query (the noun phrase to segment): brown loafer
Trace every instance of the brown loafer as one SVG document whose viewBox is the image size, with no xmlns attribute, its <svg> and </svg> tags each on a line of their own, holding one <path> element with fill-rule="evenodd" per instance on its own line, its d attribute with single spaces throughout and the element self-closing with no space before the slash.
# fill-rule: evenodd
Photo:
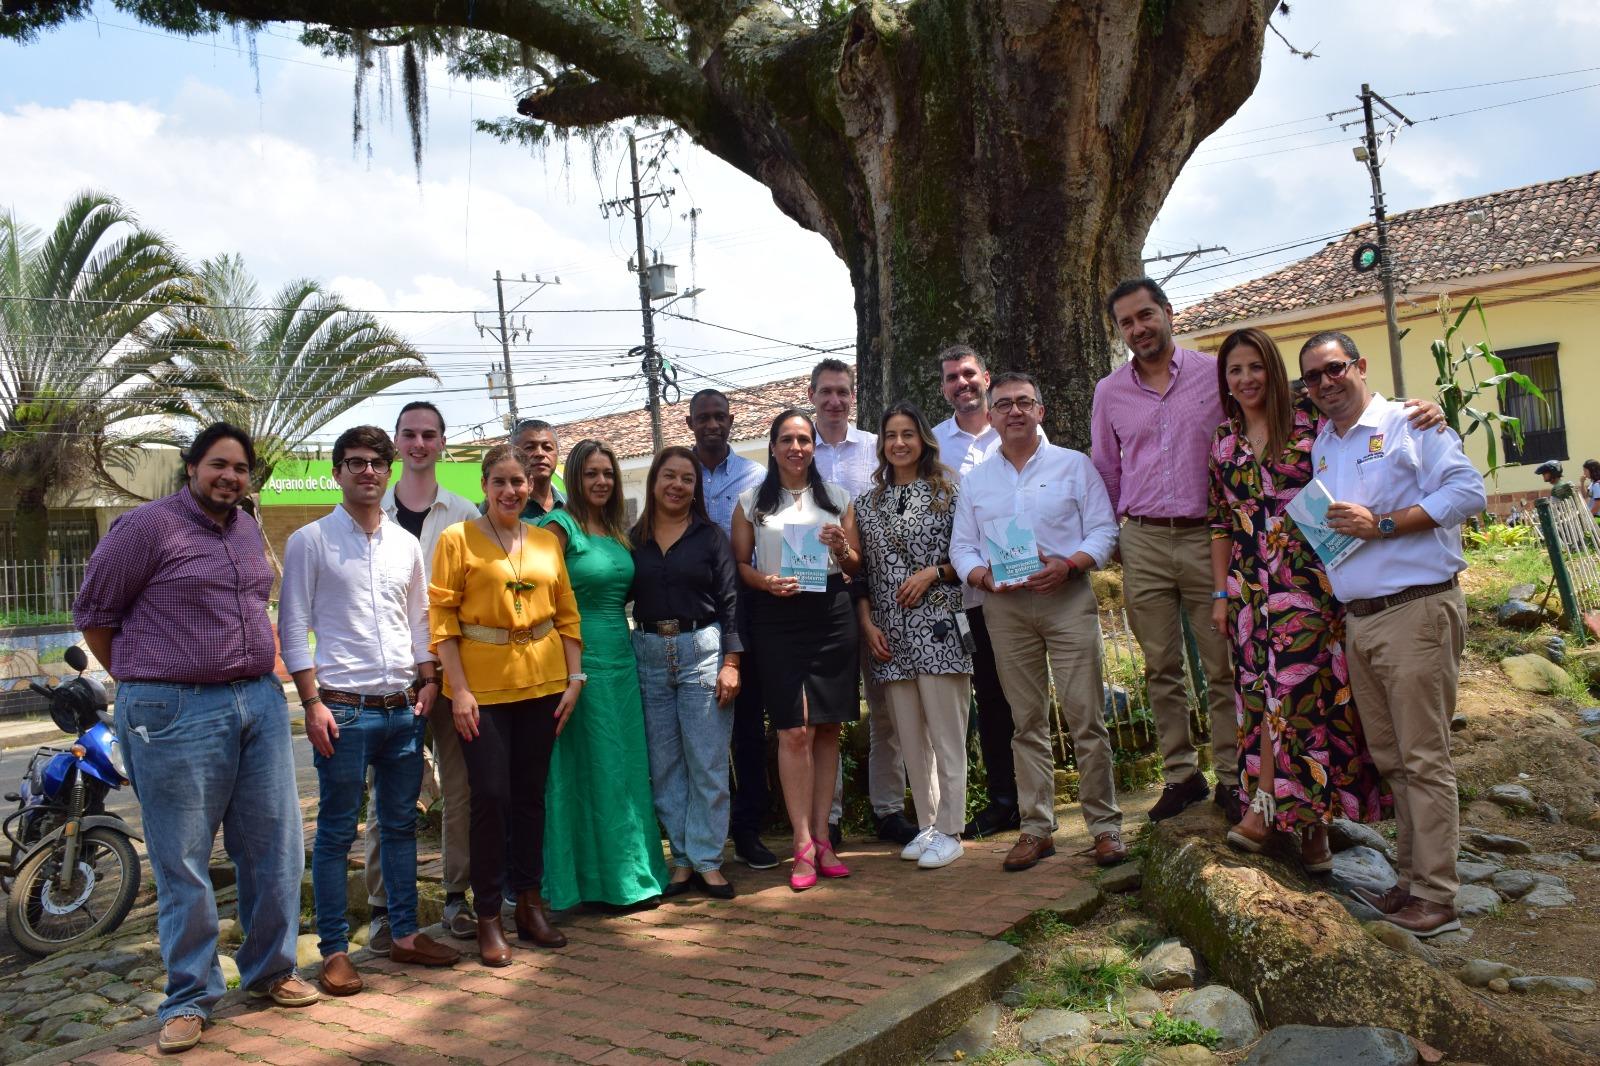
<svg viewBox="0 0 1600 1066">
<path fill-rule="evenodd" d="M 162 1024 L 157 1041 L 157 1047 L 160 1052 L 167 1054 L 177 1054 L 194 1047 L 200 1041 L 205 1021 L 201 1016 L 193 1014 L 181 1014 L 172 1017 Z"/>
<path fill-rule="evenodd" d="M 1393 914 L 1402 909 L 1411 898 L 1408 890 L 1394 886 L 1381 893 L 1376 893 L 1367 889 L 1356 887 L 1351 889 L 1352 895 L 1385 915 Z"/>
<path fill-rule="evenodd" d="M 394 944 L 390 957 L 394 962 L 432 967 L 446 967 L 454 965 L 460 958 L 460 953 L 456 950 L 433 940 L 425 934 L 419 933 L 414 936 L 412 947 L 408 948 L 402 946 L 398 941 Z"/>
<path fill-rule="evenodd" d="M 1039 837 L 1026 833 L 1022 833 L 1003 861 L 1003 869 L 1014 872 L 1024 870 L 1036 865 L 1040 860 L 1055 855 L 1053 840 L 1049 837 Z"/>
<path fill-rule="evenodd" d="M 1109 866 L 1119 864 L 1127 859 L 1127 850 L 1118 831 L 1113 830 L 1097 834 L 1094 839 L 1093 855 L 1096 863 L 1101 866 Z"/>
<path fill-rule="evenodd" d="M 349 996 L 360 992 L 363 987 L 362 978 L 346 952 L 337 952 L 324 957 L 322 963 L 322 969 L 318 979 L 318 986 L 324 992 L 333 996 Z"/>
<path fill-rule="evenodd" d="M 257 998 L 270 998 L 276 1005 L 289 1008 L 303 1007 L 318 1002 L 321 997 L 317 989 L 294 973 L 290 972 L 272 983 L 264 989 L 253 989 L 249 991 L 250 996 Z"/>
<path fill-rule="evenodd" d="M 1455 907 L 1412 896 L 1407 904 L 1396 912 L 1386 915 L 1385 920 L 1422 938 L 1461 929 Z"/>
<path fill-rule="evenodd" d="M 481 963 L 488 967 L 503 967 L 509 965 L 512 960 L 511 948 L 505 937 L 500 915 L 486 916 L 480 915 L 477 920 L 477 941 Z"/>
</svg>

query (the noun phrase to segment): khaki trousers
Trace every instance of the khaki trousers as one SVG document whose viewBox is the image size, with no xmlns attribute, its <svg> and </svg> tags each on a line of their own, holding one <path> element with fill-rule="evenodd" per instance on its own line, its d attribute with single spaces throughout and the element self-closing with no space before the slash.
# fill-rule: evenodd
<svg viewBox="0 0 1600 1066">
<path fill-rule="evenodd" d="M 1054 761 L 1050 740 L 1049 681 L 1052 676 L 1077 759 L 1082 813 L 1091 835 L 1120 829 L 1121 813 L 1115 798 L 1110 737 L 1104 721 L 1104 689 L 1102 675 L 1102 643 L 1095 598 L 1088 581 L 1076 577 L 1051 594 L 1017 590 L 987 595 L 983 609 L 994 648 L 999 675 L 1012 713 L 1015 732 L 1012 741 L 1022 831 L 1041 838 L 1053 835 L 1055 794 Z"/>
<path fill-rule="evenodd" d="M 447 893 L 465 893 L 470 886 L 470 789 L 459 736 L 454 727 L 450 702 L 439 695 L 429 716 L 443 806 L 441 837 L 443 875 L 442 888 Z M 382 882 L 379 841 L 375 820 L 369 818 L 367 831 L 364 835 L 366 858 L 365 880 L 370 905 L 387 907 L 387 895 Z"/>
<path fill-rule="evenodd" d="M 959 837 L 965 824 L 967 755 L 966 739 L 971 690 L 969 674 L 924 674 L 913 679 L 883 683 L 883 689 L 894 724 L 909 781 L 919 828 L 932 826 L 942 833 Z"/>
<path fill-rule="evenodd" d="M 1354 701 L 1376 768 L 1392 789 L 1397 826 L 1396 848 L 1399 885 L 1417 897 L 1452 906 L 1459 886 L 1455 868 L 1458 850 L 1459 814 L 1456 781 L 1449 746 L 1450 722 L 1455 710 L 1460 658 L 1464 647 L 1466 610 L 1463 592 L 1457 588 L 1362 617 L 1346 615 L 1346 653 Z"/>
<path fill-rule="evenodd" d="M 1230 652 L 1226 633 L 1211 630 L 1212 578 L 1210 566 L 1210 528 L 1203 526 L 1183 529 L 1143 525 L 1129 519 L 1120 529 L 1125 604 L 1129 623 L 1144 656 L 1148 696 L 1162 748 L 1164 780 L 1169 784 L 1185 781 L 1198 771 L 1198 757 L 1192 736 L 1184 680 L 1184 645 L 1179 612 L 1187 613 L 1206 678 L 1213 764 L 1219 783 L 1237 785 L 1237 723 Z"/>
</svg>

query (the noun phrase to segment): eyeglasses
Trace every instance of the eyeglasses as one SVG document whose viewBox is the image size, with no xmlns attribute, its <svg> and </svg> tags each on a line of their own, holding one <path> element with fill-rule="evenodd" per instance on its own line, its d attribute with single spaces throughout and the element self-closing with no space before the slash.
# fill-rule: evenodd
<svg viewBox="0 0 1600 1066">
<path fill-rule="evenodd" d="M 1330 361 L 1321 368 L 1303 372 L 1301 380 L 1308 389 L 1318 387 L 1325 378 L 1331 381 L 1341 380 L 1355 363 L 1352 359 L 1343 361 Z"/>
<path fill-rule="evenodd" d="M 1002 414 L 1008 414 L 1013 408 L 1023 413 L 1029 413 L 1042 406 L 1038 400 L 1028 397 L 1022 397 L 1014 399 L 1009 398 L 996 401 L 991 405 L 992 409 Z"/>
<path fill-rule="evenodd" d="M 384 459 L 371 459 L 363 457 L 347 457 L 341 461 L 341 465 L 346 472 L 352 475 L 357 475 L 369 469 L 378 474 L 386 474 L 390 472 L 392 464 L 390 460 Z"/>
</svg>

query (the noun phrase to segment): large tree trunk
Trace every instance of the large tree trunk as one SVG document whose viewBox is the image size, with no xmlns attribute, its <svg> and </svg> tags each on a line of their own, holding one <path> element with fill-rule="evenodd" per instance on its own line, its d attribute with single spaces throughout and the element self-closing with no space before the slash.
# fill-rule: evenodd
<svg viewBox="0 0 1600 1066">
<path fill-rule="evenodd" d="M 47 505 L 48 485 L 26 484 L 18 487 L 14 512 L 14 532 L 17 550 L 17 562 L 25 564 L 45 564 L 48 560 L 48 544 L 49 514 Z"/>
</svg>

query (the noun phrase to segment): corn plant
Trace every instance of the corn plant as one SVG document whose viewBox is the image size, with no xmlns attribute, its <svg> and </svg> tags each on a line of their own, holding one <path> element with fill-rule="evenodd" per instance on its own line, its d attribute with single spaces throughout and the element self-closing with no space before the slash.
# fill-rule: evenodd
<svg viewBox="0 0 1600 1066">
<path fill-rule="evenodd" d="M 1493 475 L 1500 467 L 1495 422 L 1505 428 L 1520 448 L 1523 441 L 1520 419 L 1478 406 L 1480 397 L 1491 391 L 1497 406 L 1504 406 L 1506 383 L 1513 383 L 1540 402 L 1544 402 L 1543 394 L 1530 378 L 1520 372 L 1506 370 L 1504 362 L 1495 352 L 1488 338 L 1487 318 L 1480 300 L 1475 295 L 1452 317 L 1449 296 L 1441 296 L 1439 307 L 1445 335 L 1431 343 L 1431 351 L 1436 367 L 1437 398 L 1447 423 L 1463 440 L 1479 429 L 1484 429 L 1488 462 L 1487 474 Z M 1470 344 L 1461 343 L 1458 352 L 1456 337 L 1467 317 L 1475 312 L 1483 331 L 1484 340 Z M 1480 367 L 1488 369 L 1487 376 L 1479 378 Z M 1469 422 L 1466 430 L 1462 429 L 1463 415 Z"/>
</svg>

